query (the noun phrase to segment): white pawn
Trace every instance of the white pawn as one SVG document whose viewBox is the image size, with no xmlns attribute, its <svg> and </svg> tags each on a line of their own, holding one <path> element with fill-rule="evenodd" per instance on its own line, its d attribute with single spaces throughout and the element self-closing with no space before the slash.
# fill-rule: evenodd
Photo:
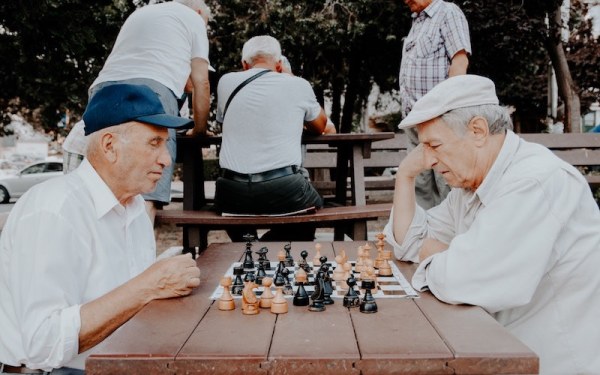
<svg viewBox="0 0 600 375">
<path fill-rule="evenodd" d="M 317 267 L 321 265 L 320 259 L 321 255 L 321 249 L 322 245 L 320 243 L 316 243 L 315 245 L 316 253 L 314 257 L 313 258 L 313 267 Z"/>
</svg>

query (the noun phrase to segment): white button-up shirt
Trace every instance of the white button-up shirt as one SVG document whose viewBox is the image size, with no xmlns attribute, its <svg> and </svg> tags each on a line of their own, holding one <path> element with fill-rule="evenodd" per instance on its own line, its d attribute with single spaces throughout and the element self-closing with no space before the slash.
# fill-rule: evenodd
<svg viewBox="0 0 600 375">
<path fill-rule="evenodd" d="M 446 251 L 433 255 L 420 264 L 412 280 L 414 287 L 420 290 L 428 288 L 440 300 L 455 304 L 463 303 L 481 306 L 539 355 L 541 373 L 570 374 L 600 374 L 600 212 L 587 183 L 579 171 L 558 158 L 543 146 L 525 141 L 509 131 L 499 155 L 480 187 L 474 192 L 454 188 L 443 203 L 426 211 L 418 207 L 404 242 L 400 245 L 394 241 L 391 218 L 384 231 L 388 240 L 394 247 L 396 258 L 418 262 L 418 253 L 424 238 L 430 237 L 450 245 Z"/>
<path fill-rule="evenodd" d="M 15 205 L 2 232 L 0 240 L 0 362 L 15 366 L 24 364 L 28 367 L 48 370 L 64 366 L 84 369 L 84 361 L 90 351 L 78 355 L 78 339 L 80 327 L 80 306 L 107 293 L 140 273 L 155 260 L 155 243 L 153 230 L 140 195 L 124 207 L 120 203 L 86 159 L 81 166 L 70 174 L 50 180 L 31 189 Z"/>
</svg>

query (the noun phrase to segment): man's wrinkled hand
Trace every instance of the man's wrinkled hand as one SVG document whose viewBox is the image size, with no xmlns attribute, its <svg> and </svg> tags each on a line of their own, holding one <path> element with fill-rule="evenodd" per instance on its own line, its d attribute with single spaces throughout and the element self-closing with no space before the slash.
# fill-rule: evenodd
<svg viewBox="0 0 600 375">
<path fill-rule="evenodd" d="M 190 253 L 167 258 L 156 262 L 144 272 L 145 276 L 150 280 L 146 281 L 151 288 L 155 299 L 171 298 L 190 294 L 192 290 L 200 285 L 200 271 Z"/>
</svg>

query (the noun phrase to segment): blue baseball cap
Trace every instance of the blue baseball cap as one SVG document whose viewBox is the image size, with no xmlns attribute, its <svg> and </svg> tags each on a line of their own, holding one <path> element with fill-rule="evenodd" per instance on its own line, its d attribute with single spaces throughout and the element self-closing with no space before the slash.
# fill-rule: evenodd
<svg viewBox="0 0 600 375">
<path fill-rule="evenodd" d="M 172 115 L 166 114 L 157 94 L 146 85 L 114 84 L 101 89 L 91 98 L 83 115 L 85 126 L 85 136 L 99 130 L 132 121 L 136 121 L 152 125 L 169 128 L 182 129 L 193 127 L 193 120 Z"/>
</svg>

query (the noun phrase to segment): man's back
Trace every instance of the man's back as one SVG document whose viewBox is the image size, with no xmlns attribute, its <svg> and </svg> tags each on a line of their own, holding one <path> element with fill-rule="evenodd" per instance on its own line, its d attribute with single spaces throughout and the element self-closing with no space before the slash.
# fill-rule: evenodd
<svg viewBox="0 0 600 375">
<path fill-rule="evenodd" d="M 173 93 L 179 97 L 183 94 L 183 89 L 191 71 L 190 62 L 192 58 L 199 57 L 208 61 L 208 42 L 204 21 L 199 14 L 187 6 L 174 2 L 168 2 L 145 6 L 132 13 L 124 24 L 118 36 L 112 51 L 98 77 L 93 83 L 92 87 L 102 82 L 113 81 L 119 81 L 134 78 L 148 78 L 156 80 L 170 89 Z"/>
<path fill-rule="evenodd" d="M 258 173 L 286 166 L 301 164 L 301 138 L 304 122 L 316 119 L 321 110 L 310 84 L 304 79 L 286 74 L 271 72 L 260 77 L 243 87 L 232 100 L 223 119 L 222 115 L 226 102 L 235 88 L 246 79 L 263 70 L 260 67 L 241 72 L 230 73 L 222 77 L 218 86 L 218 94 L 219 98 L 217 120 L 223 122 L 223 142 L 220 157 L 221 167 L 241 173 Z"/>
</svg>

